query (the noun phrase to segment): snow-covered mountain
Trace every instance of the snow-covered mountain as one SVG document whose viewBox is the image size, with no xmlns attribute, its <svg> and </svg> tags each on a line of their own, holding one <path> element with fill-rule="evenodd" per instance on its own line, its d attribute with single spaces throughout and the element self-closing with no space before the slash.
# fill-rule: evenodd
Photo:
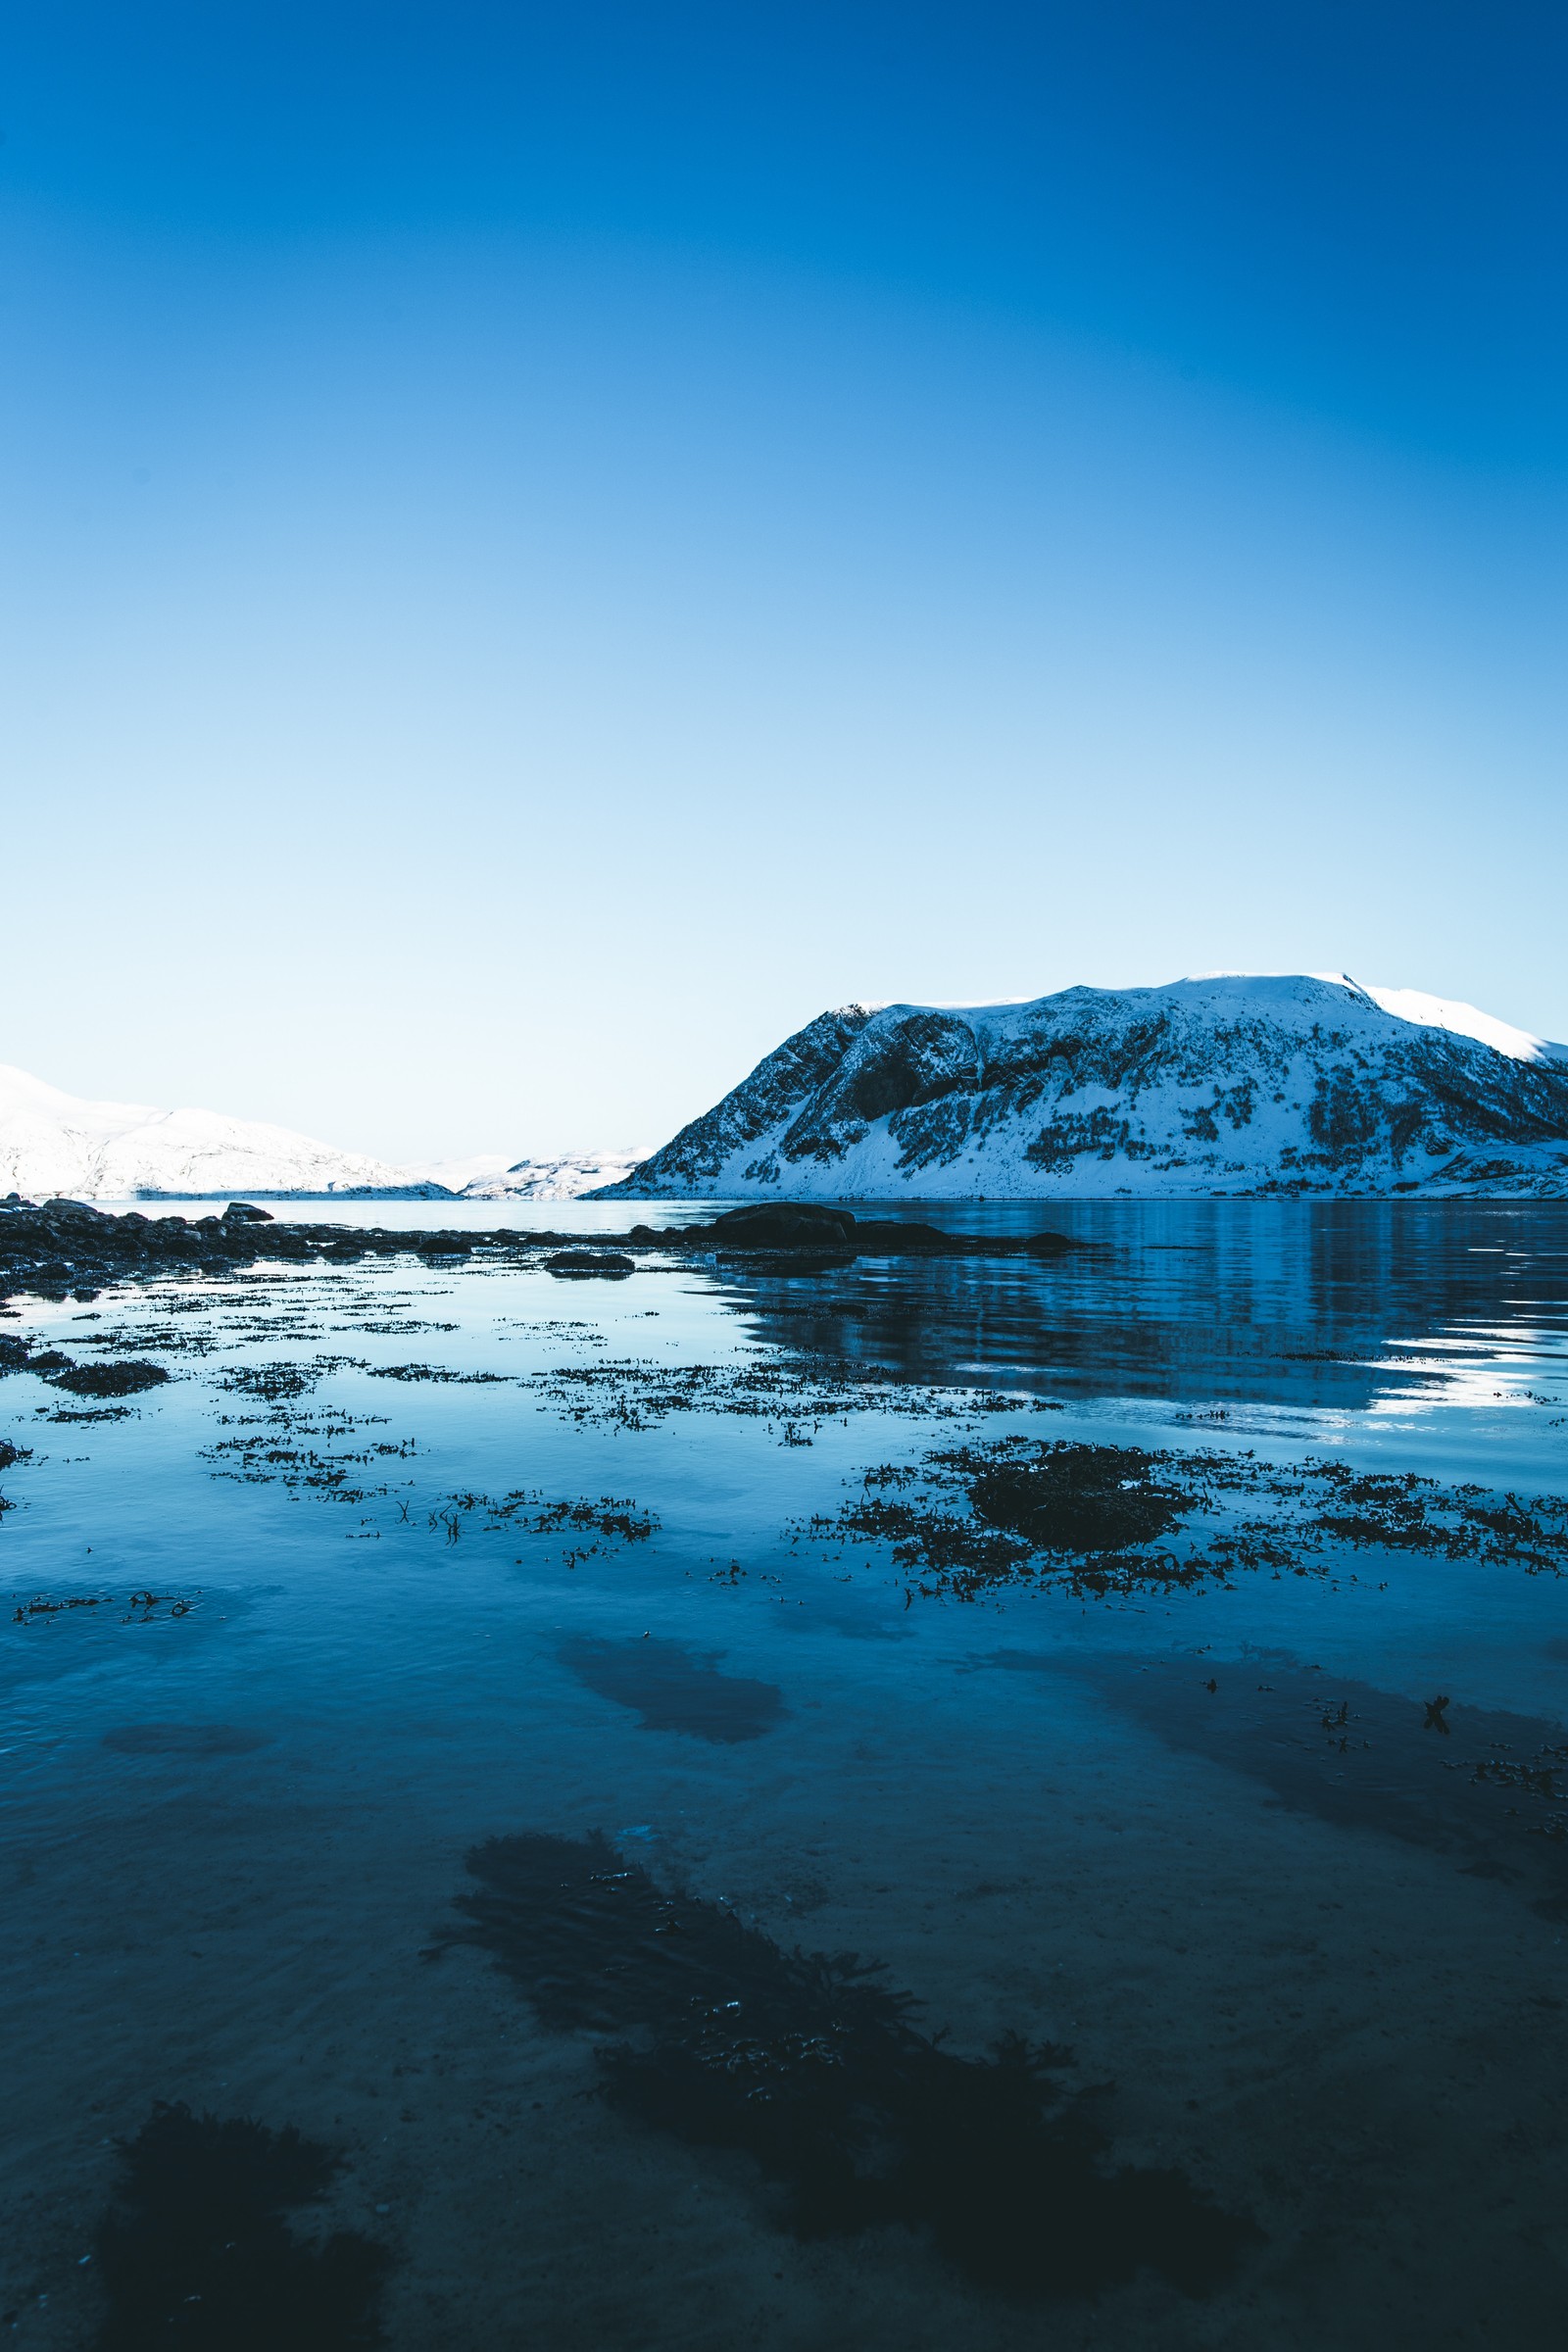
<svg viewBox="0 0 1568 2352">
<path fill-rule="evenodd" d="M 502 1175 L 510 1165 L 508 1153 L 490 1152 L 452 1158 L 416 1160 L 406 1163 L 401 1171 L 408 1181 L 431 1184 L 455 1196 L 465 1196 L 471 1187 L 484 1184 Z"/>
<path fill-rule="evenodd" d="M 1364 988 L 1344 975 L 1255 976 L 1220 973 L 1139 990 L 1074 988 L 1031 1001 L 980 1006 L 851 1005 L 825 1012 L 767 1056 L 740 1086 L 602 1197 L 747 1197 L 771 1194 L 847 1199 L 1292 1193 L 1568 1196 L 1568 1051 L 1466 1005 L 1409 991 Z"/>
<path fill-rule="evenodd" d="M 476 1200 L 572 1200 L 619 1182 L 642 1162 L 639 1153 L 600 1152 L 540 1160 L 525 1159 L 471 1178 L 462 1186 L 462 1197 Z"/>
<path fill-rule="evenodd" d="M 0 1064 L 0 1195 L 13 1189 L 28 1197 L 122 1198 L 140 1195 L 204 1196 L 347 1192 L 423 1192 L 434 1198 L 442 1188 L 420 1184 L 406 1172 L 367 1155 L 345 1152 L 285 1128 L 194 1109 L 167 1111 L 143 1105 L 91 1102 L 73 1097 L 10 1065 Z"/>
</svg>

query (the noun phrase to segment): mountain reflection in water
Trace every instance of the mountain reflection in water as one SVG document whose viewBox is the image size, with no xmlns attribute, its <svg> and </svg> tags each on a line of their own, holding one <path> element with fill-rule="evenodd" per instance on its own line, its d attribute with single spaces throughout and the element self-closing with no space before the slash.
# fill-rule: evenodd
<svg viewBox="0 0 1568 2352">
<path fill-rule="evenodd" d="M 1057 1227 L 1094 1246 L 1055 1259 L 939 1259 L 918 1264 L 869 1260 L 797 1277 L 724 1267 L 714 1280 L 762 1340 L 927 1380 L 966 1378 L 1058 1392 L 1357 1410 L 1484 1369 L 1519 1372 L 1562 1353 L 1568 1326 L 1568 1204 L 1216 1201 L 908 1204 L 907 1212 L 957 1230 L 985 1232 Z"/>
</svg>

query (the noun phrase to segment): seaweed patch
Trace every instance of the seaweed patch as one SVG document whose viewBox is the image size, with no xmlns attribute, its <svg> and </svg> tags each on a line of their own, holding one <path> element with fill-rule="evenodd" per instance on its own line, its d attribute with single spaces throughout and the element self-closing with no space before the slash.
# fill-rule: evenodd
<svg viewBox="0 0 1568 2352">
<path fill-rule="evenodd" d="M 787 1951 L 722 1904 L 664 1889 L 596 1834 L 580 1839 L 529 1834 L 489 1840 L 467 1857 L 476 1887 L 457 1899 L 469 1924 L 447 1938 L 487 1948 L 552 2030 L 605 2035 L 598 2054 L 605 2094 L 619 2111 L 696 2147 L 743 2151 L 757 2164 L 778 2223 L 804 2239 L 846 2236 L 895 2223 L 917 2231 L 970 2282 L 1026 2302 L 1105 2289 L 1149 2267 L 1194 2297 L 1219 2286 L 1261 2233 L 1250 2219 L 1225 2213 L 1176 2169 L 1115 2168 L 1092 2093 L 1065 2087 L 1071 2052 L 1007 2034 L 989 2058 L 962 2057 L 910 2022 L 914 2003 L 855 1955 Z"/>
<path fill-rule="evenodd" d="M 225 1390 L 249 1396 L 272 1404 L 289 1402 L 311 1392 L 323 1377 L 346 1369 L 369 1370 L 363 1359 L 339 1355 L 322 1355 L 312 1359 L 274 1360 L 234 1367 L 223 1375 L 219 1385 Z"/>
<path fill-rule="evenodd" d="M 931 1450 L 915 1464 L 882 1464 L 864 1473 L 860 1492 L 832 1514 L 817 1514 L 794 1531 L 819 1544 L 837 1541 L 883 1543 L 921 1592 L 976 1600 L 1011 1582 L 1050 1577 L 1088 1594 L 1222 1583 L 1243 1569 L 1328 1575 L 1347 1549 L 1376 1548 L 1523 1567 L 1529 1573 L 1561 1574 L 1568 1565 L 1568 1500 L 1554 1495 L 1524 1500 L 1472 1485 L 1449 1487 L 1418 1475 L 1360 1473 L 1337 1458 L 1275 1466 L 1248 1453 L 1179 1452 L 1011 1436 L 991 1443 Z"/>
<path fill-rule="evenodd" d="M 12 1622 L 20 1624 L 49 1623 L 76 1610 L 91 1610 L 116 1605 L 117 1595 L 102 1592 L 60 1595 L 36 1592 L 28 1600 L 15 1602 Z M 121 1624 L 142 1624 L 156 1621 L 164 1609 L 172 1619 L 191 1615 L 201 1601 L 200 1588 L 181 1593 L 160 1593 L 149 1589 L 132 1592 L 125 1598 Z"/>
<path fill-rule="evenodd" d="M 30 1449 L 18 1446 L 9 1441 L 0 1440 L 0 1472 L 32 1458 Z M 13 1501 L 0 1492 L 0 1516 L 17 1507 Z"/>
<path fill-rule="evenodd" d="M 1053 1402 L 984 1388 L 924 1384 L 904 1380 L 882 1366 L 848 1364 L 838 1357 L 770 1353 L 767 1359 L 671 1365 L 634 1358 L 558 1367 L 518 1380 L 561 1415 L 579 1424 L 641 1432 L 678 1413 L 703 1412 L 758 1419 L 776 1427 L 782 1445 L 808 1445 L 815 1430 L 863 1412 L 954 1420 L 999 1413 L 1058 1409 Z"/>
<path fill-rule="evenodd" d="M 166 1369 L 149 1361 L 130 1359 L 125 1361 L 72 1366 L 51 1376 L 53 1386 L 84 1396 L 113 1397 L 139 1393 L 168 1382 L 170 1375 Z"/>
<path fill-rule="evenodd" d="M 369 2352 L 384 2341 L 377 2307 L 392 2258 L 385 2248 L 358 2232 L 338 2231 L 314 2244 L 295 2237 L 284 2217 L 322 2199 L 344 2161 L 336 2151 L 304 2138 L 292 2126 L 273 2132 L 256 2121 L 194 2115 L 186 2105 L 159 2103 L 135 2139 L 122 2143 L 117 2200 L 96 2232 L 97 2265 L 109 2307 L 98 2339 L 98 2352 L 150 2352 L 173 2345 L 200 2352 Z"/>
</svg>

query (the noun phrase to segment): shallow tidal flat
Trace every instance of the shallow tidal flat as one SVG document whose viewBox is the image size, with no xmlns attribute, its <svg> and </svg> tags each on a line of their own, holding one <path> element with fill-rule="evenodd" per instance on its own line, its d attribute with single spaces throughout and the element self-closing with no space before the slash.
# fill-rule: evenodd
<svg viewBox="0 0 1568 2352">
<path fill-rule="evenodd" d="M 0 2321 L 19 2346 L 734 2347 L 1559 2345 L 1568 2324 L 1562 2070 L 1568 2034 L 1568 1211 L 1550 1206 L 1103 1202 L 1053 1212 L 1083 1248 L 1056 1254 L 721 1258 L 649 1249 L 614 1280 L 484 1253 L 159 1272 L 83 1299 L 22 1298 L 0 1329 L 48 1364 L 0 1379 L 6 2083 Z M 1026 1234 L 1042 1212 L 962 1205 L 916 1212 L 959 1230 Z M 609 1205 L 575 1211 L 585 1246 L 626 1222 Z"/>
</svg>

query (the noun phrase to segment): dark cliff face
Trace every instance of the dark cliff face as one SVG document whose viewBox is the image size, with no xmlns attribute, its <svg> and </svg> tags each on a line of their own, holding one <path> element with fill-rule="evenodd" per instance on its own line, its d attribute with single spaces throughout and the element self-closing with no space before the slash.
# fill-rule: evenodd
<svg viewBox="0 0 1568 2352">
<path fill-rule="evenodd" d="M 717 1176 L 731 1158 L 789 1121 L 799 1106 L 829 1082 L 857 1038 L 873 1016 L 871 1008 L 850 1005 L 824 1012 L 778 1047 L 712 1109 L 683 1129 L 654 1159 L 682 1171 L 693 1188 Z M 638 1193 L 639 1178 L 656 1163 L 651 1160 L 620 1186 L 606 1188 L 607 1195 Z"/>
<path fill-rule="evenodd" d="M 784 1159 L 837 1158 L 852 1140 L 859 1140 L 875 1121 L 980 1089 L 985 1083 L 979 1040 L 961 1017 L 938 1011 L 918 1011 L 884 1028 L 878 1022 L 862 1030 L 795 1117 L 780 1147 Z"/>
<path fill-rule="evenodd" d="M 1568 1191 L 1568 1155 L 1558 1176 L 1550 1147 L 1568 1148 L 1568 1061 L 1515 1058 L 1470 1036 L 1394 1016 L 1351 983 L 1306 979 L 1216 982 L 1129 991 L 1071 990 L 1026 1004 L 965 1008 L 852 1006 L 824 1014 L 778 1049 L 722 1102 L 613 1190 L 628 1194 L 798 1189 L 876 1198 L 922 1190 L 1032 1194 L 1047 1190 L 1387 1190 L 1479 1181 L 1477 1153 L 1534 1154 L 1542 1164 L 1514 1174 L 1536 1191 Z"/>
</svg>

